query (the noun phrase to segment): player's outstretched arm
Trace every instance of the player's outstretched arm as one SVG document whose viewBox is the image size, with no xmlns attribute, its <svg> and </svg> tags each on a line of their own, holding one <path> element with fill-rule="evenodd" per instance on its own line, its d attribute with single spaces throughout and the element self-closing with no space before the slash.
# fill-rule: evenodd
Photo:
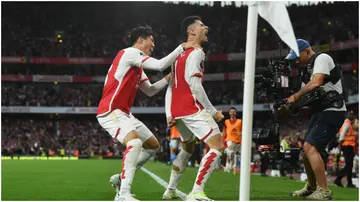
<svg viewBox="0 0 360 202">
<path fill-rule="evenodd" d="M 161 90 L 166 87 L 166 86 L 169 82 L 171 75 L 171 73 L 170 73 L 162 79 L 153 84 L 151 83 L 145 73 L 143 71 L 141 81 L 139 87 L 144 93 L 150 97 L 156 94 Z"/>
<path fill-rule="evenodd" d="M 168 68 L 171 64 L 175 62 L 176 58 L 185 50 L 189 48 L 197 46 L 192 42 L 187 42 L 178 46 L 175 50 L 165 57 L 159 60 L 151 57 L 149 56 L 145 56 L 142 54 L 137 53 L 133 53 L 129 55 L 129 64 L 130 66 L 141 67 L 145 69 L 158 71 L 162 71 Z"/>
</svg>

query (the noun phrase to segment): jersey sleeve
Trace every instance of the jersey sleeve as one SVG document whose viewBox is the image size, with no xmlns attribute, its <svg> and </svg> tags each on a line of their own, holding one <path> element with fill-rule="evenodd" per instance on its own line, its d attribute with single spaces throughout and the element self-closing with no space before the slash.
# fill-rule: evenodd
<svg viewBox="0 0 360 202">
<path fill-rule="evenodd" d="M 202 69 L 202 63 L 204 60 L 205 56 L 202 51 L 203 50 L 194 50 L 189 56 L 186 62 L 185 76 L 185 80 L 189 83 L 192 93 L 195 97 L 195 98 L 205 109 L 211 116 L 215 115 L 217 111 L 208 98 L 204 89 L 202 85 L 203 74 Z"/>
<path fill-rule="evenodd" d="M 144 71 L 142 71 L 142 75 L 141 76 L 139 84 L 140 83 L 141 84 L 145 82 L 145 81 L 149 81 L 149 79 Z"/>
<path fill-rule="evenodd" d="M 146 55 L 142 52 L 139 50 L 135 48 L 130 48 L 126 49 L 127 54 L 126 55 L 128 63 L 128 65 L 137 67 L 141 67 L 145 69 L 158 71 L 162 71 L 169 67 L 184 50 L 183 49 L 181 45 L 179 45 L 176 49 L 165 57 L 159 60 Z"/>
<path fill-rule="evenodd" d="M 189 56 L 186 62 L 186 70 L 185 75 L 187 78 L 188 81 L 191 77 L 196 77 L 203 78 L 203 63 L 205 59 L 205 55 L 203 51 L 201 50 L 194 50 Z"/>
<path fill-rule="evenodd" d="M 313 75 L 319 73 L 327 75 L 330 75 L 330 72 L 335 66 L 333 59 L 327 54 L 320 54 L 315 60 L 313 72 Z"/>
<path fill-rule="evenodd" d="M 132 47 L 124 50 L 126 54 L 122 57 L 126 57 L 125 58 L 131 67 L 132 66 L 137 67 L 141 67 L 144 62 L 150 58 L 150 56 L 146 56 L 144 53 L 137 49 Z"/>
<path fill-rule="evenodd" d="M 339 140 L 339 141 L 343 141 L 344 140 L 347 133 L 350 127 L 350 125 L 346 120 L 343 125 L 343 129 L 340 135 Z"/>
<path fill-rule="evenodd" d="M 151 97 L 152 96 L 156 94 L 161 90 L 166 87 L 166 86 L 168 83 L 165 78 L 165 77 L 157 82 L 152 84 L 147 76 L 143 70 L 139 84 L 140 89 L 147 95 Z"/>
</svg>

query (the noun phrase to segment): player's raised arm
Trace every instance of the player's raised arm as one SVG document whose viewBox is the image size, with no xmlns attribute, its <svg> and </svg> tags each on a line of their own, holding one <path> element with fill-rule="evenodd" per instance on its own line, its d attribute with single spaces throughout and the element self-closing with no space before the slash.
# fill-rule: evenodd
<svg viewBox="0 0 360 202">
<path fill-rule="evenodd" d="M 139 86 L 142 91 L 147 95 L 150 97 L 154 95 L 164 88 L 169 82 L 171 73 L 167 75 L 162 79 L 153 84 L 150 82 L 147 76 L 144 72 L 142 72 L 142 76 L 140 81 L 140 85 Z"/>
<path fill-rule="evenodd" d="M 132 45 L 132 47 L 128 48 L 125 56 L 127 59 L 128 65 L 132 67 L 140 67 L 146 69 L 158 71 L 162 71 L 169 67 L 184 50 L 196 46 L 193 42 L 187 42 L 182 44 L 178 46 L 175 50 L 165 57 L 159 60 L 151 57 L 150 56 L 155 46 L 155 42 L 154 41 L 152 28 L 148 26 L 142 26 L 135 28 L 132 32 L 130 36 L 130 42 Z"/>
<path fill-rule="evenodd" d="M 159 60 L 154 58 L 150 57 L 145 58 L 141 65 L 142 68 L 147 69 L 159 71 L 162 71 L 171 66 L 172 63 L 175 62 L 176 58 L 184 51 L 184 48 L 180 44 L 175 50 L 165 57 Z"/>
<path fill-rule="evenodd" d="M 193 44 L 191 42 L 187 42 L 178 46 L 175 50 L 165 57 L 159 60 L 151 57 L 139 54 L 133 54 L 129 61 L 131 66 L 141 67 L 145 69 L 153 70 L 158 71 L 162 71 L 166 69 L 171 66 L 171 64 L 175 62 L 176 58 L 186 49 L 190 48 Z"/>
</svg>

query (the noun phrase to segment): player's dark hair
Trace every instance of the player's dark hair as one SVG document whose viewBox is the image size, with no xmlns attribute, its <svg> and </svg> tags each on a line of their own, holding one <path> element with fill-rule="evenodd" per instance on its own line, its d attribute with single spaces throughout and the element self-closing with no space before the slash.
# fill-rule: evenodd
<svg viewBox="0 0 360 202">
<path fill-rule="evenodd" d="M 235 107 L 231 107 L 228 111 L 232 110 L 232 109 L 236 111 L 237 111 Z"/>
<path fill-rule="evenodd" d="M 182 22 L 181 27 L 182 34 L 185 38 L 186 40 L 187 38 L 187 32 L 188 28 L 191 24 L 195 23 L 196 20 L 200 20 L 202 19 L 198 16 L 190 16 L 186 17 Z"/>
<path fill-rule="evenodd" d="M 135 44 L 139 37 L 145 39 L 150 36 L 153 35 L 153 31 L 151 27 L 147 25 L 142 25 L 133 29 L 131 33 L 130 34 L 130 44 L 133 45 Z"/>
</svg>

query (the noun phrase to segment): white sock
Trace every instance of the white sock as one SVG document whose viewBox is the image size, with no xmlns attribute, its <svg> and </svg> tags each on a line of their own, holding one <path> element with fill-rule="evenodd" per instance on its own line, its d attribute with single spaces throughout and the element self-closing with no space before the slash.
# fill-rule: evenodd
<svg viewBox="0 0 360 202">
<path fill-rule="evenodd" d="M 174 161 L 173 165 L 179 167 L 179 171 L 171 170 L 171 174 L 169 182 L 168 189 L 176 189 L 178 185 L 180 178 L 181 174 L 184 170 L 186 167 L 186 165 L 190 158 L 192 154 L 189 153 L 182 149 L 181 150 Z"/>
<path fill-rule="evenodd" d="M 169 183 L 168 188 L 169 189 L 175 190 L 176 189 L 180 179 L 181 175 L 182 174 L 178 171 L 176 171 L 172 169 L 171 172 Z"/>
<path fill-rule="evenodd" d="M 139 139 L 132 139 L 134 140 L 130 140 L 127 144 L 127 148 L 123 154 L 122 166 L 121 179 L 122 180 L 121 185 L 120 192 L 118 193 L 123 196 L 130 195 L 131 191 L 131 186 L 134 176 L 136 168 L 136 163 L 140 153 L 142 146 L 142 141 Z"/>
<path fill-rule="evenodd" d="M 157 150 L 158 149 L 143 149 L 142 147 L 140 155 L 137 161 L 136 169 L 135 173 L 136 172 L 153 156 L 154 156 Z M 119 176 L 119 177 L 121 181 L 121 172 Z"/>
<path fill-rule="evenodd" d="M 232 157 L 231 159 L 233 151 L 229 149 L 228 148 L 227 155 L 226 168 L 230 170 L 231 169 L 232 161 Z"/>
<path fill-rule="evenodd" d="M 137 161 L 136 170 L 136 171 L 140 169 L 152 156 L 154 156 L 157 150 L 158 149 L 143 149 L 142 147 L 140 155 Z"/>
<path fill-rule="evenodd" d="M 232 168 L 235 166 L 236 169 L 237 158 L 237 154 L 235 153 L 234 153 L 233 163 L 232 164 Z"/>
<path fill-rule="evenodd" d="M 234 152 L 231 150 L 230 149 L 229 156 L 229 169 L 232 169 L 234 162 L 234 154 L 233 156 Z"/>
<path fill-rule="evenodd" d="M 205 184 L 218 163 L 221 153 L 217 150 L 213 149 L 209 149 L 211 150 L 202 158 L 201 162 L 196 179 L 192 192 L 194 193 L 203 192 Z"/>
<path fill-rule="evenodd" d="M 228 160 L 226 160 L 226 163 L 225 168 L 229 169 L 230 167 L 230 161 Z"/>
</svg>

